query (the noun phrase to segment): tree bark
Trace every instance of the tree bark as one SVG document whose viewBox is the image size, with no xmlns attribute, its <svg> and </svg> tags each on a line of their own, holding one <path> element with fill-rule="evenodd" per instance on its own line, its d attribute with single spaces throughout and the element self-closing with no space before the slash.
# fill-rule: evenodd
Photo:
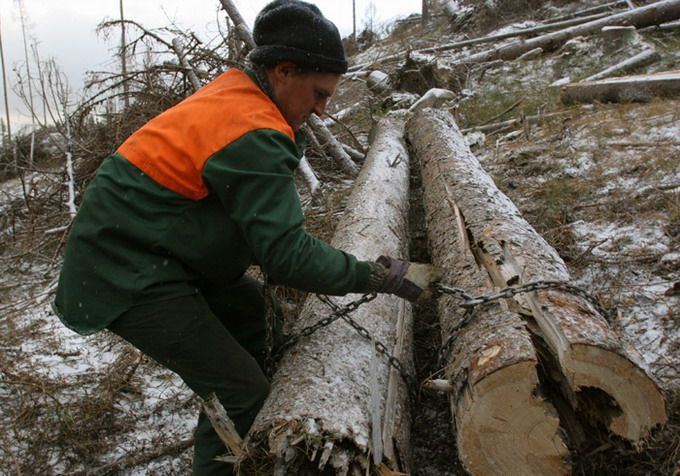
<svg viewBox="0 0 680 476">
<path fill-rule="evenodd" d="M 571 444 L 585 437 L 571 423 L 572 416 L 582 417 L 583 421 L 594 418 L 612 433 L 638 444 L 657 426 L 667 420 L 665 401 L 658 387 L 645 371 L 641 362 L 611 329 L 595 307 L 580 295 L 556 290 L 546 290 L 516 296 L 497 306 L 496 311 L 483 309 L 455 342 L 450 377 L 458 390 L 453 397 L 460 454 L 464 463 L 475 474 L 553 474 L 564 472 L 564 450 L 551 415 L 551 407 L 544 401 L 537 402 L 531 397 L 538 381 L 534 377 L 534 363 L 539 362 L 541 387 L 554 389 L 544 395 L 557 408 Z M 562 259 L 524 219 L 511 201 L 497 189 L 471 152 L 451 116 L 441 111 L 428 110 L 416 114 L 407 125 L 407 135 L 423 170 L 423 181 L 428 204 L 429 234 L 435 260 L 449 269 L 449 279 L 458 279 L 461 286 L 475 293 L 488 289 L 484 278 L 498 288 L 538 281 L 569 282 L 570 276 Z M 526 441 L 537 435 L 524 425 L 531 417 L 537 424 L 536 429 L 542 433 L 537 443 Z M 447 310 L 445 302 L 441 311 L 445 330 L 456 311 Z M 515 462 L 509 462 L 514 445 L 528 451 Z M 490 470 L 487 461 L 505 465 L 527 465 L 522 471 L 518 466 L 503 466 L 508 470 Z M 558 465 L 549 471 L 532 466 L 539 463 Z M 502 415 L 505 420 L 502 425 L 494 424 L 494 416 Z M 519 313 L 523 320 L 511 317 L 507 310 Z M 451 254 L 435 251 L 447 245 Z M 542 458 L 536 459 L 535 448 L 539 448 Z M 484 275 L 473 278 L 473 271 Z M 530 330 L 530 341 L 525 330 Z"/>
<path fill-rule="evenodd" d="M 680 94 L 680 72 L 671 72 L 646 75 L 630 76 L 613 78 L 596 81 L 585 81 L 565 86 L 561 89 L 560 94 L 561 101 L 566 104 L 597 101 L 604 102 L 646 102 L 657 96 L 675 96 Z"/>
<path fill-rule="evenodd" d="M 469 472 L 475 475 L 517 474 L 528 475 L 563 475 L 568 473 L 567 448 L 560 435 L 558 418 L 555 409 L 538 392 L 539 380 L 536 368 L 538 360 L 527 326 L 518 315 L 503 304 L 495 304 L 479 309 L 473 320 L 456 334 L 455 330 L 464 319 L 465 313 L 450 296 L 445 295 L 438 301 L 443 344 L 453 342 L 445 356 L 447 360 L 446 375 L 452 386 L 451 400 L 459 457 Z M 407 137 L 413 148 L 413 160 L 419 162 L 423 181 L 423 196 L 427 229 L 433 263 L 445 270 L 444 282 L 476 295 L 488 292 L 494 286 L 486 271 L 473 254 L 463 210 L 451 195 L 451 187 L 459 185 L 450 178 L 450 163 L 457 160 L 457 153 L 446 144 L 449 132 L 437 129 L 439 121 L 433 124 L 426 119 L 432 110 L 416 114 L 407 126 Z"/>
<path fill-rule="evenodd" d="M 297 343 L 285 354 L 273 379 L 270 395 L 246 438 L 246 448 L 239 462 L 240 474 L 303 474 L 304 469 L 314 468 L 314 473 L 327 467 L 343 474 L 361 469 L 363 475 L 374 462 L 369 462 L 369 451 L 373 454 L 379 449 L 369 442 L 379 436 L 382 442 L 382 464 L 394 470 L 409 470 L 409 412 L 404 381 L 392 369 L 383 355 L 379 355 L 376 369 L 382 426 L 371 429 L 370 401 L 371 397 L 371 362 L 375 352 L 371 341 L 361 336 L 344 322 L 337 321 Z M 378 255 L 407 256 L 407 228 L 409 172 L 408 154 L 403 143 L 403 121 L 386 118 L 378 124 L 374 142 L 349 200 L 346 213 L 338 225 L 332 244 L 363 259 L 375 259 Z M 409 370 L 411 366 L 409 354 L 412 322 L 410 304 L 393 296 L 381 295 L 374 300 L 361 306 L 351 315 L 374 339 L 383 343 Z M 331 313 L 317 297 L 309 297 L 296 324 L 296 333 Z M 348 296 L 335 300 L 342 306 L 357 297 Z"/>
</svg>

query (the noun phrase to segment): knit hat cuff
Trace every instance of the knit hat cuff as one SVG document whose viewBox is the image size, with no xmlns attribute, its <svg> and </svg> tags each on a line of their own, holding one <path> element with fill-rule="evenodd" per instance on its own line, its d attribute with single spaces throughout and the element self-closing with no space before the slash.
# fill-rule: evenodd
<svg viewBox="0 0 680 476">
<path fill-rule="evenodd" d="M 290 46 L 282 45 L 263 45 L 254 47 L 249 56 L 250 61 L 256 64 L 270 65 L 275 64 L 280 61 L 289 60 L 299 65 L 300 67 L 320 72 L 343 74 L 347 71 L 348 67 L 347 61 L 311 52 Z"/>
</svg>

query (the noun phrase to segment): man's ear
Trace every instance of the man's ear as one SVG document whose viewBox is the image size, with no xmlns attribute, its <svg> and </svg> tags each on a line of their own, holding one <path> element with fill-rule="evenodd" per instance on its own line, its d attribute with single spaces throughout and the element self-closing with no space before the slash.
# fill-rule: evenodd
<svg viewBox="0 0 680 476">
<path fill-rule="evenodd" d="M 300 72 L 300 68 L 294 63 L 290 61 L 283 61 L 278 63 L 274 67 L 274 74 L 276 78 L 280 81 L 284 81 L 296 75 Z"/>
</svg>

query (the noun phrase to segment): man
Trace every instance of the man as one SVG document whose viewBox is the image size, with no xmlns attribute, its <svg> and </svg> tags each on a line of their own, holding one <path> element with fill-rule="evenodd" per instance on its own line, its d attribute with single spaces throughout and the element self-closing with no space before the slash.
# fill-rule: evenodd
<svg viewBox="0 0 680 476">
<path fill-rule="evenodd" d="M 361 261 L 318 240 L 306 233 L 293 175 L 303 149 L 296 132 L 312 113 L 321 116 L 347 64 L 337 28 L 313 5 L 296 0 L 276 0 L 265 7 L 257 17 L 254 29 L 255 48 L 245 71 L 231 69 L 182 102 L 159 115 L 127 139 L 104 163 L 88 188 L 69 235 L 54 308 L 64 323 L 76 332 L 87 334 L 108 328 L 177 374 L 202 398 L 215 392 L 241 435 L 245 435 L 268 392 L 269 384 L 262 370 L 265 348 L 265 308 L 261 285 L 243 274 L 249 265 L 258 264 L 273 280 L 302 290 L 337 295 L 349 293 L 390 292 L 414 301 L 430 294 L 429 286 L 438 275 L 431 266 L 382 257 L 380 263 Z M 226 451 L 206 417 L 201 413 L 195 435 L 194 474 L 231 474 L 226 465 L 212 460 Z"/>
</svg>

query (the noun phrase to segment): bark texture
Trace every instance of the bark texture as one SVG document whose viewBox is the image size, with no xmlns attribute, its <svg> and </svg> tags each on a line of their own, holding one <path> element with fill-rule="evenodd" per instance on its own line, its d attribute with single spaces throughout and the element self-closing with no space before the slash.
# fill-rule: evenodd
<svg viewBox="0 0 680 476">
<path fill-rule="evenodd" d="M 568 474 L 567 448 L 560 435 L 557 412 L 540 394 L 536 367 L 538 359 L 524 321 L 504 304 L 497 303 L 479 309 L 474 319 L 460 330 L 446 355 L 445 377 L 452 383 L 451 404 L 460 459 L 469 472 L 476 475 L 513 474 L 531 475 Z M 449 186 L 457 186 L 451 175 L 450 168 L 457 159 L 458 152 L 441 143 L 442 135 L 426 120 L 433 110 L 416 114 L 407 127 L 407 136 L 413 147 L 414 157 L 421 165 L 427 228 L 433 263 L 445 270 L 443 281 L 476 295 L 488 292 L 494 286 L 483 265 L 477 262 L 472 250 L 463 213 L 450 193 Z M 448 341 L 464 317 L 464 312 L 450 296 L 442 296 L 439 306 L 443 342 Z"/>
<path fill-rule="evenodd" d="M 409 470 L 409 414 L 404 383 L 399 374 L 394 372 L 383 355 L 375 356 L 374 344 L 340 320 L 301 340 L 285 354 L 272 381 L 271 393 L 248 435 L 244 454 L 239 463 L 241 474 L 304 474 L 332 468 L 336 474 L 346 474 L 350 471 L 365 471 L 374 463 L 369 461 L 369 455 L 381 451 L 373 441 L 382 440 L 382 464 L 394 470 Z M 409 162 L 403 141 L 403 120 L 386 118 L 378 124 L 372 145 L 348 203 L 347 211 L 338 224 L 332 244 L 363 259 L 376 259 L 380 254 L 407 257 Z M 383 343 L 410 368 L 411 326 L 411 305 L 393 296 L 381 295 L 374 300 L 361 306 L 351 316 L 366 328 L 374 339 Z M 315 323 L 331 311 L 313 295 L 306 302 L 294 332 Z M 375 413 L 371 414 L 371 386 L 379 389 L 378 399 L 373 393 L 373 401 L 379 402 L 378 426 Z M 340 306 L 358 297 L 349 295 L 335 300 Z"/>
<path fill-rule="evenodd" d="M 480 394 L 487 395 L 500 385 L 511 385 L 514 390 L 490 401 L 504 410 L 507 419 L 527 411 L 528 400 L 518 406 L 507 407 L 509 396 L 533 391 L 536 384 L 529 376 L 534 347 L 543 372 L 540 376 L 545 385 L 555 387 L 560 395 L 550 394 L 556 406 L 566 400 L 571 414 L 588 414 L 589 419 L 595 418 L 611 432 L 638 444 L 649 434 L 652 428 L 667 420 L 664 397 L 633 351 L 627 349 L 605 320 L 587 300 L 575 294 L 551 290 L 515 296 L 501 305 L 524 316 L 520 324 L 493 325 L 490 317 L 479 318 L 464 330 L 465 334 L 477 331 L 477 326 L 491 326 L 473 338 L 472 345 L 478 345 L 495 332 L 500 342 L 508 335 L 508 343 L 482 348 L 472 357 L 465 350 L 458 359 L 476 359 L 488 365 L 499 359 L 511 360 L 510 355 L 516 355 L 518 364 L 527 368 L 504 376 L 499 370 L 509 364 L 499 365 L 496 371 L 473 377 L 478 370 L 468 363 L 466 385 L 480 388 Z M 440 194 L 430 201 L 429 220 L 436 231 L 427 232 L 443 246 L 449 240 L 449 246 L 462 248 L 468 256 L 462 263 L 465 268 L 479 271 L 498 288 L 538 281 L 570 281 L 566 266 L 555 250 L 526 222 L 512 202 L 498 190 L 471 152 L 450 114 L 440 111 L 428 110 L 414 115 L 407 127 L 407 133 L 418 160 L 422 162 L 424 188 L 438 183 Z M 458 437 L 463 460 L 473 474 L 511 474 L 507 472 L 479 470 L 470 463 L 475 457 L 473 453 L 484 453 L 480 460 L 503 456 L 504 445 L 522 445 L 527 436 L 521 427 L 514 437 L 508 436 L 504 443 L 491 444 L 500 432 L 493 426 L 480 425 L 467 445 Z M 474 423 L 477 416 L 456 414 L 456 425 L 464 435 L 466 422 Z M 447 206 L 454 211 L 455 222 L 446 217 L 447 225 L 438 224 Z M 569 418 L 565 415 L 562 422 L 572 442 L 580 438 L 570 432 Z M 454 405 L 457 411 L 465 410 L 465 396 L 458 395 Z M 461 286 L 476 292 L 483 287 L 480 276 L 477 288 L 463 281 Z M 461 274 L 460 264 L 449 258 L 448 270 L 457 265 L 455 274 Z M 450 236 L 457 228 L 459 238 L 457 242 L 445 235 L 447 228 Z M 559 449 L 559 438 L 553 438 L 556 444 L 555 458 L 563 454 Z M 533 467 L 512 474 L 535 474 Z M 523 321 L 531 332 L 530 341 L 523 331 Z M 533 463 L 534 454 L 528 454 L 525 463 Z M 518 348 L 508 351 L 511 342 Z M 439 246 L 432 240 L 433 251 Z M 506 421 L 500 426 L 508 431 Z M 549 428 L 547 423 L 537 429 Z"/>
<path fill-rule="evenodd" d="M 666 97 L 680 95 L 680 71 L 667 72 L 645 75 L 620 77 L 593 81 L 585 81 L 565 86 L 561 89 L 560 94 L 561 101 L 566 104 L 597 101 L 602 102 L 646 102 L 657 96 Z"/>
</svg>

